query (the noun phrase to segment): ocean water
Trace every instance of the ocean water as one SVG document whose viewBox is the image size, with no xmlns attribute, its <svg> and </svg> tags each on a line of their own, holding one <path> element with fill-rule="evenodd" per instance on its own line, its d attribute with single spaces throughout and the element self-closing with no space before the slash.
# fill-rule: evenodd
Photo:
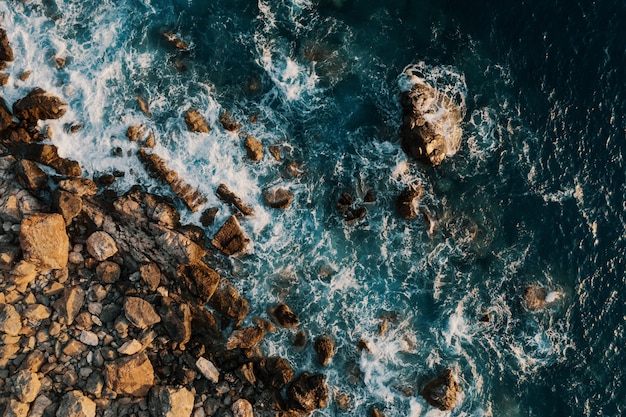
<svg viewBox="0 0 626 417">
<path fill-rule="evenodd" d="M 296 369 L 324 372 L 331 388 L 331 401 L 315 416 L 364 415 L 374 405 L 388 416 L 622 416 L 626 411 L 625 215 L 626 3 L 616 0 L 595 1 L 535 0 L 520 1 L 326 0 L 215 0 L 103 0 L 99 1 L 7 0 L 0 4 L 0 25 L 6 29 L 17 58 L 6 71 L 13 77 L 1 92 L 9 104 L 37 85 L 65 98 L 71 107 L 62 120 L 51 122 L 60 155 L 80 161 L 87 176 L 118 170 L 126 173 L 115 185 L 121 192 L 138 182 L 153 192 L 170 193 L 168 188 L 148 177 L 134 155 L 137 145 L 124 138 L 127 126 L 142 123 L 155 132 L 158 153 L 190 183 L 208 197 L 207 207 L 221 206 L 216 224 L 206 230 L 210 237 L 230 213 L 213 192 L 223 182 L 256 208 L 256 216 L 241 221 L 253 244 L 246 256 L 225 260 L 221 269 L 251 302 L 252 315 L 266 316 L 266 308 L 282 300 L 294 308 L 310 341 L 302 352 L 291 347 L 292 331 L 281 330 L 267 336 L 262 349 L 286 357 Z M 397 96 L 408 80 L 402 74 L 408 67 L 462 106 L 462 140 L 458 150 L 435 169 L 417 165 L 402 152 L 399 141 L 400 108 Z M 266 155 L 260 163 L 247 161 L 240 136 L 223 130 L 217 119 L 225 109 L 266 146 L 280 145 L 284 160 L 298 162 L 303 175 L 286 177 L 284 164 Z M 452 368 L 464 391 L 456 408 L 447 414 L 431 408 L 417 393 L 427 380 L 446 367 Z M 396 195 L 412 181 L 426 189 L 420 206 L 429 218 L 402 221 L 393 208 Z M 349 192 L 360 203 L 369 189 L 376 193 L 376 203 L 366 203 L 366 218 L 347 224 L 334 207 L 341 192 Z M 290 209 L 279 211 L 264 207 L 261 191 L 270 186 L 288 187 L 296 196 Z M 322 333 L 334 336 L 338 351 L 328 367 L 319 368 L 311 341 Z M 532 283 L 550 291 L 547 309 L 529 312 L 522 303 L 523 290 Z M 187 132 L 182 116 L 189 107 L 197 108 L 213 126 L 209 136 Z M 189 45 L 188 51 L 177 51 L 161 34 L 171 30 Z M 342 412 L 333 396 L 348 393 L 352 408 Z M 149 102 L 150 118 L 139 111 L 137 96 Z M 199 223 L 199 215 L 181 208 L 185 222 Z M 67 66 L 56 70 L 53 57 L 66 57 Z M 65 126 L 73 122 L 84 126 L 74 135 Z M 34 72 L 24 83 L 16 77 L 26 69 Z M 381 335 L 378 328 L 385 319 L 389 329 Z M 123 149 L 123 157 L 112 156 L 115 146 Z M 362 339 L 370 350 L 356 349 Z M 487 312 L 491 322 L 478 321 Z"/>
</svg>

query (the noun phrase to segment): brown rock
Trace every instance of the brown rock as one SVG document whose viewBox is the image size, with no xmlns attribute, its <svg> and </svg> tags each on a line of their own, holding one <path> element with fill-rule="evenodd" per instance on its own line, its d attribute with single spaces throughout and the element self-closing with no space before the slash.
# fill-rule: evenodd
<svg viewBox="0 0 626 417">
<path fill-rule="evenodd" d="M 386 417 L 385 414 L 380 411 L 376 408 L 372 408 L 370 412 L 370 417 Z"/>
<path fill-rule="evenodd" d="M 131 141 L 136 141 L 140 139 L 145 135 L 146 131 L 146 129 L 144 125 L 134 125 L 127 128 L 126 134 L 127 138 Z"/>
<path fill-rule="evenodd" d="M 62 190 L 55 190 L 53 197 L 53 206 L 63 217 L 66 225 L 70 225 L 72 221 L 82 210 L 82 199 L 75 195 Z"/>
<path fill-rule="evenodd" d="M 225 130 L 233 132 L 237 131 L 241 127 L 240 125 L 233 117 L 229 112 L 225 111 L 220 115 L 219 121 Z"/>
<path fill-rule="evenodd" d="M 58 269 L 65 268 L 68 262 L 69 244 L 69 240 L 65 228 L 65 221 L 61 215 L 57 214 L 34 214 L 24 219 L 21 223 L 20 236 L 20 245 L 24 255 L 24 259 L 29 262 L 34 264 L 43 269 Z"/>
<path fill-rule="evenodd" d="M 429 404 L 443 411 L 447 411 L 451 410 L 455 407 L 457 399 L 457 394 L 461 392 L 461 388 L 455 379 L 450 369 L 446 369 L 434 379 L 427 383 L 423 390 L 420 393 Z"/>
<path fill-rule="evenodd" d="M 119 359 L 112 363 L 106 364 L 105 369 L 105 378 L 107 387 L 112 390 L 121 395 L 142 396 L 146 396 L 155 382 L 154 369 L 148 357 L 145 353 L 135 355 Z"/>
<path fill-rule="evenodd" d="M 9 76 L 8 75 L 4 73 L 0 73 L 0 86 L 4 86 L 7 85 L 9 78 Z"/>
<path fill-rule="evenodd" d="M 265 334 L 264 330 L 255 326 L 247 327 L 233 331 L 231 335 L 228 339 L 226 345 L 226 349 L 250 349 L 257 345 L 261 342 Z"/>
<path fill-rule="evenodd" d="M 56 146 L 52 145 L 33 143 L 26 143 L 20 142 L 18 143 L 12 143 L 8 145 L 12 154 L 19 158 L 31 160 L 51 167 L 58 173 L 62 175 L 73 176 L 77 177 L 81 175 L 81 170 L 78 162 L 59 157 Z"/>
<path fill-rule="evenodd" d="M 33 71 L 25 70 L 27 71 L 23 71 L 18 77 L 21 81 L 25 81 L 26 80 L 31 76 L 32 72 Z"/>
<path fill-rule="evenodd" d="M 9 43 L 8 37 L 4 29 L 0 28 L 0 61 L 10 62 L 14 60 L 14 56 L 13 51 Z"/>
<path fill-rule="evenodd" d="M 547 294 L 546 290 L 540 287 L 535 285 L 531 285 L 525 289 L 524 294 L 524 300 L 528 308 L 532 310 L 536 310 L 544 308 L 546 305 L 546 298 Z"/>
<path fill-rule="evenodd" d="M 308 413 L 318 409 L 327 406 L 328 394 L 324 375 L 318 374 L 312 375 L 305 372 L 293 381 L 287 390 L 287 396 L 290 407 Z"/>
<path fill-rule="evenodd" d="M 276 161 L 281 161 L 282 157 L 281 154 L 281 150 L 280 146 L 274 145 L 273 145 L 269 147 L 269 151 Z"/>
<path fill-rule="evenodd" d="M 251 160 L 257 162 L 261 160 L 263 156 L 263 146 L 259 140 L 252 136 L 248 136 L 244 142 L 244 146 L 246 150 L 247 157 Z"/>
<path fill-rule="evenodd" d="M 408 220 L 413 219 L 417 217 L 419 213 L 418 208 L 418 204 L 423 194 L 423 189 L 419 185 L 415 184 L 404 189 L 398 197 L 396 201 L 396 205 L 399 213 L 402 218 Z"/>
<path fill-rule="evenodd" d="M 137 102 L 140 109 L 147 117 L 151 117 L 152 116 L 150 111 L 149 110 L 149 105 L 147 101 L 143 96 L 139 95 L 135 98 L 137 98 Z"/>
<path fill-rule="evenodd" d="M 2 417 L 26 417 L 28 413 L 29 409 L 29 404 L 23 403 L 14 399 L 10 399 L 7 403 L 6 409 Z"/>
<path fill-rule="evenodd" d="M 20 315 L 12 304 L 5 304 L 0 306 L 0 332 L 10 336 L 17 336 L 22 328 L 21 319 Z"/>
<path fill-rule="evenodd" d="M 216 271 L 202 263 L 198 263 L 193 265 L 180 265 L 178 270 L 179 276 L 183 285 L 189 292 L 192 296 L 199 299 L 201 304 L 206 304 L 210 299 L 219 285 L 221 277 Z"/>
<path fill-rule="evenodd" d="M 193 109 L 189 109 L 185 114 L 184 119 L 186 124 L 188 128 L 191 132 L 204 133 L 210 133 L 210 128 L 206 120 L 197 110 Z"/>
<path fill-rule="evenodd" d="M 148 287 L 151 291 L 155 291 L 159 287 L 161 280 L 161 271 L 156 263 L 152 263 L 145 265 L 140 266 L 140 274 L 143 281 Z"/>
<path fill-rule="evenodd" d="M 0 347 L 0 369 L 6 368 L 8 364 L 12 357 L 20 351 L 20 347 L 16 344 L 6 344 Z"/>
<path fill-rule="evenodd" d="M 306 334 L 303 330 L 299 330 L 293 337 L 292 341 L 292 345 L 298 350 L 302 350 L 306 345 L 308 341 L 307 335 Z"/>
<path fill-rule="evenodd" d="M 254 417 L 253 408 L 249 401 L 245 399 L 239 399 L 231 406 L 231 410 L 233 413 L 233 417 Z"/>
<path fill-rule="evenodd" d="M 183 50 L 187 50 L 189 49 L 187 44 L 173 33 L 174 32 L 164 32 L 163 35 L 176 49 Z"/>
<path fill-rule="evenodd" d="M 138 297 L 127 297 L 124 303 L 124 309 L 125 315 L 129 322 L 140 329 L 145 329 L 161 321 L 160 317 L 156 312 L 153 306 L 148 302 Z"/>
<path fill-rule="evenodd" d="M 65 288 L 63 292 L 63 296 L 55 302 L 54 306 L 58 313 L 61 321 L 68 325 L 72 324 L 79 313 L 85 301 L 85 291 L 79 286 Z"/>
<path fill-rule="evenodd" d="M 17 162 L 16 167 L 16 171 L 18 182 L 25 188 L 32 190 L 39 190 L 48 182 L 48 175 L 35 163 L 25 159 Z"/>
<path fill-rule="evenodd" d="M 149 405 L 150 415 L 154 417 L 190 417 L 194 407 L 194 393 L 185 388 L 163 387 L 154 387 L 150 392 Z"/>
<path fill-rule="evenodd" d="M 219 208 L 213 207 L 207 209 L 203 211 L 201 216 L 200 219 L 201 224 L 205 227 L 207 227 L 211 226 L 214 222 L 215 218 L 219 212 Z"/>
<path fill-rule="evenodd" d="M 13 125 L 13 120 L 12 115 L 4 99 L 0 96 L 0 132 L 4 131 L 4 130 Z"/>
<path fill-rule="evenodd" d="M 220 184 L 216 191 L 217 196 L 223 201 L 236 207 L 242 214 L 247 215 L 253 215 L 254 213 L 253 209 L 244 203 L 242 199 L 234 193 L 224 184 Z"/>
<path fill-rule="evenodd" d="M 65 114 L 67 107 L 67 103 L 60 99 L 46 92 L 40 88 L 35 88 L 25 97 L 17 101 L 13 105 L 13 114 L 19 119 L 31 123 L 35 123 L 39 120 L 57 119 L 61 117 Z"/>
<path fill-rule="evenodd" d="M 294 372 L 288 361 L 280 357 L 266 357 L 254 362 L 254 373 L 257 379 L 261 380 L 267 385 L 277 389 L 282 389 L 294 376 Z"/>
<path fill-rule="evenodd" d="M 159 314 L 161 318 L 162 325 L 169 335 L 172 340 L 182 345 L 186 344 L 190 340 L 192 331 L 191 324 L 192 318 L 190 309 L 188 305 L 184 303 L 179 303 L 168 297 L 164 297 L 161 307 L 159 309 Z"/>
<path fill-rule="evenodd" d="M 276 324 L 280 326 L 289 328 L 297 326 L 299 322 L 298 318 L 286 304 L 282 303 L 274 307 L 268 309 L 268 314 Z"/>
<path fill-rule="evenodd" d="M 82 197 L 86 196 L 89 197 L 96 195 L 98 191 L 98 187 L 95 182 L 86 178 L 80 178 L 77 177 L 73 178 L 69 178 L 59 181 L 59 188 L 66 191 Z"/>
<path fill-rule="evenodd" d="M 249 313 L 249 303 L 241 296 L 237 290 L 231 283 L 224 279 L 222 279 L 218 287 L 209 301 L 209 306 L 212 308 L 224 317 L 238 321 L 242 320 Z"/>
<path fill-rule="evenodd" d="M 314 349 L 317 354 L 318 360 L 321 366 L 326 366 L 330 361 L 334 354 L 334 341 L 330 337 L 326 336 L 321 336 L 316 339 L 314 343 Z"/>
<path fill-rule="evenodd" d="M 14 395 L 23 403 L 32 403 L 36 398 L 41 388 L 41 383 L 36 373 L 25 370 L 20 370 L 13 378 L 13 383 L 12 390 Z"/>
<path fill-rule="evenodd" d="M 274 188 L 263 191 L 263 195 L 264 199 L 267 205 L 273 208 L 284 209 L 288 208 L 292 201 L 294 196 L 291 192 L 285 189 L 281 188 Z"/>
<path fill-rule="evenodd" d="M 111 236 L 107 233 L 103 231 L 98 231 L 91 234 L 86 241 L 86 248 L 90 255 L 99 261 L 103 261 L 118 253 L 117 245 Z"/>
<path fill-rule="evenodd" d="M 64 395 L 62 400 L 56 413 L 56 417 L 95 417 L 96 413 L 96 403 L 83 394 L 81 391 L 75 390 Z"/>
<path fill-rule="evenodd" d="M 102 282 L 109 284 L 117 282 L 121 274 L 121 269 L 119 265 L 113 262 L 105 261 L 98 264 L 96 268 L 96 274 Z"/>
<path fill-rule="evenodd" d="M 249 240 L 240 227 L 236 217 L 231 216 L 219 230 L 214 237 L 211 242 L 217 249 L 228 255 L 232 255 L 245 252 Z"/>
</svg>

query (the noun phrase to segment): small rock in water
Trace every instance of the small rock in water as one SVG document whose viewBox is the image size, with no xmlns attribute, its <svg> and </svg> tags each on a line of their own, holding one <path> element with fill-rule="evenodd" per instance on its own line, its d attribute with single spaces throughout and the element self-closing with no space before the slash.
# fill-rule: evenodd
<svg viewBox="0 0 626 417">
<path fill-rule="evenodd" d="M 276 324 L 288 328 L 298 326 L 299 322 L 298 318 L 286 304 L 282 303 L 268 309 L 268 314 Z"/>
<path fill-rule="evenodd" d="M 291 192 L 285 189 L 281 188 L 274 188 L 263 191 L 263 195 L 264 199 L 268 206 L 273 208 L 284 209 L 288 208 L 292 201 L 294 196 Z"/>
<path fill-rule="evenodd" d="M 175 34 L 172 32 L 164 32 L 163 35 L 176 49 L 183 50 L 188 50 L 189 48 L 187 44 Z"/>
<path fill-rule="evenodd" d="M 399 213 L 402 218 L 408 220 L 415 219 L 418 215 L 418 205 L 419 201 L 423 194 L 423 189 L 417 184 L 413 184 L 402 191 L 398 197 L 396 201 L 396 205 Z"/>
<path fill-rule="evenodd" d="M 330 361 L 334 354 L 334 342 L 330 337 L 326 336 L 321 336 L 316 339 L 314 343 L 314 348 L 317 354 L 318 360 L 321 366 L 326 366 Z"/>
<path fill-rule="evenodd" d="M 257 162 L 261 160 L 263 156 L 263 146 L 259 140 L 252 136 L 248 136 L 244 142 L 244 146 L 246 150 L 247 156 L 250 160 Z"/>
<path fill-rule="evenodd" d="M 219 230 L 211 241 L 212 245 L 227 255 L 232 255 L 245 252 L 249 241 L 250 241 L 244 233 L 235 217 L 231 216 Z"/>
<path fill-rule="evenodd" d="M 219 208 L 215 207 L 211 207 L 203 211 L 201 216 L 200 219 L 201 224 L 205 227 L 207 227 L 211 226 L 214 222 L 217 215 L 219 211 Z"/>
<path fill-rule="evenodd" d="M 225 111 L 220 115 L 220 116 L 219 120 L 225 130 L 233 132 L 237 131 L 241 127 L 240 125 L 229 112 Z"/>
<path fill-rule="evenodd" d="M 210 133 L 210 128 L 206 120 L 196 109 L 190 109 L 185 113 L 184 120 L 189 131 L 199 133 Z"/>
<path fill-rule="evenodd" d="M 306 333 L 302 330 L 299 330 L 294 336 L 292 342 L 292 344 L 296 349 L 301 350 L 306 346 L 307 342 L 307 337 Z"/>
<path fill-rule="evenodd" d="M 524 299 L 527 307 L 532 310 L 536 310 L 544 308 L 546 305 L 546 300 L 547 294 L 546 290 L 540 287 L 535 285 L 531 285 L 525 289 L 524 295 Z"/>
<path fill-rule="evenodd" d="M 443 411 L 447 411 L 451 410 L 455 407 L 457 399 L 457 394 L 461 392 L 461 388 L 455 379 L 450 369 L 446 369 L 435 378 L 426 384 L 424 388 L 419 394 L 431 405 Z"/>
</svg>

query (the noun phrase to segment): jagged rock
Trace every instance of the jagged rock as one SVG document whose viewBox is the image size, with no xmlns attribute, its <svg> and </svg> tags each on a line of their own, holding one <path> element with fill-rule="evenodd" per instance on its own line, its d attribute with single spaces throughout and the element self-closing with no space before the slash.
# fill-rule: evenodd
<svg viewBox="0 0 626 417">
<path fill-rule="evenodd" d="M 146 131 L 146 127 L 143 125 L 134 125 L 127 128 L 126 134 L 127 138 L 131 141 L 136 141 L 140 139 L 145 135 Z"/>
<path fill-rule="evenodd" d="M 28 413 L 29 409 L 29 404 L 23 403 L 14 399 L 10 399 L 8 402 L 7 407 L 2 417 L 26 417 Z"/>
<path fill-rule="evenodd" d="M 151 225 L 150 230 L 152 233 L 152 239 L 164 252 L 168 253 L 170 258 L 174 258 L 179 264 L 198 264 L 206 252 L 197 244 L 182 234 L 158 225 Z"/>
<path fill-rule="evenodd" d="M 418 206 L 419 201 L 423 194 L 423 189 L 419 185 L 415 184 L 406 188 L 401 192 L 396 201 L 396 205 L 399 213 L 402 218 L 408 220 L 413 219 L 417 217 L 419 213 Z"/>
<path fill-rule="evenodd" d="M 0 96 L 0 132 L 4 131 L 4 130 L 13 125 L 13 120 L 12 115 L 4 99 Z"/>
<path fill-rule="evenodd" d="M 86 248 L 90 255 L 99 261 L 104 261 L 117 253 L 118 249 L 114 239 L 107 233 L 103 231 L 98 231 L 91 234 L 86 241 Z"/>
<path fill-rule="evenodd" d="M 32 75 L 32 71 L 28 70 L 27 71 L 23 71 L 18 77 L 21 81 L 25 81 L 26 80 Z"/>
<path fill-rule="evenodd" d="M 104 378 L 102 374 L 98 371 L 93 371 L 89 376 L 85 384 L 84 388 L 85 392 L 97 398 L 101 396 L 104 385 Z"/>
<path fill-rule="evenodd" d="M 63 217 L 66 225 L 70 225 L 73 220 L 82 211 L 82 199 L 74 194 L 61 190 L 56 190 L 53 194 L 53 206 Z"/>
<path fill-rule="evenodd" d="M 65 229 L 65 221 L 61 215 L 57 214 L 34 214 L 22 220 L 20 231 L 20 245 L 24 255 L 24 259 L 29 262 L 34 264 L 43 269 L 58 269 L 65 268 L 68 262 L 69 244 L 69 239 Z"/>
<path fill-rule="evenodd" d="M 168 228 L 173 229 L 179 225 L 180 217 L 178 211 L 169 203 L 165 201 L 162 197 L 153 194 L 145 193 L 143 195 L 142 201 L 144 209 L 148 218 Z"/>
<path fill-rule="evenodd" d="M 163 32 L 163 37 L 167 39 L 176 49 L 183 50 L 187 50 L 189 49 L 187 44 L 173 33 L 174 32 Z"/>
<path fill-rule="evenodd" d="M 98 186 L 94 181 L 84 178 L 67 178 L 59 181 L 59 188 L 66 191 L 82 197 L 86 196 L 89 197 L 96 195 L 98 191 Z"/>
<path fill-rule="evenodd" d="M 190 340 L 192 331 L 191 326 L 192 317 L 190 309 L 188 305 L 184 303 L 179 303 L 168 297 L 164 297 L 159 312 L 162 324 L 172 340 L 182 345 L 184 345 Z"/>
<path fill-rule="evenodd" d="M 141 95 L 139 95 L 136 97 L 139 108 L 142 112 L 142 113 L 148 117 L 152 116 L 150 111 L 149 110 L 149 105 L 147 100 Z"/>
<path fill-rule="evenodd" d="M 25 319 L 32 321 L 39 321 L 44 320 L 50 317 L 52 313 L 50 308 L 46 307 L 45 305 L 39 304 L 31 304 L 24 310 L 23 314 Z"/>
<path fill-rule="evenodd" d="M 113 362 L 105 365 L 105 376 L 106 386 L 110 389 L 121 395 L 128 395 L 140 397 L 147 395 L 154 383 L 155 379 L 153 366 L 148 357 L 144 352 L 133 356 L 120 358 Z"/>
<path fill-rule="evenodd" d="M 282 389 L 294 376 L 294 372 L 288 361 L 280 357 L 266 357 L 254 362 L 254 373 L 257 379 L 261 380 L 267 385 L 277 389 Z"/>
<path fill-rule="evenodd" d="M 65 345 L 62 351 L 64 355 L 73 357 L 74 356 L 78 356 L 84 353 L 88 348 L 82 343 L 75 339 L 72 339 Z"/>
<path fill-rule="evenodd" d="M 0 243 L 0 270 L 7 270 L 11 269 L 13 265 L 18 258 L 21 252 L 19 247 L 10 244 Z"/>
<path fill-rule="evenodd" d="M 138 297 L 127 297 L 124 303 L 124 308 L 125 316 L 131 324 L 142 330 L 162 321 L 160 317 L 156 312 L 153 306 L 148 302 Z"/>
<path fill-rule="evenodd" d="M 210 128 L 206 120 L 197 110 L 193 109 L 189 109 L 185 114 L 184 119 L 186 124 L 188 128 L 191 132 L 204 133 L 210 133 Z"/>
<path fill-rule="evenodd" d="M 233 117 L 229 112 L 225 111 L 220 115 L 219 121 L 225 130 L 233 132 L 237 131 L 241 127 L 240 125 Z"/>
<path fill-rule="evenodd" d="M 100 279 L 103 283 L 110 284 L 115 283 L 120 277 L 121 273 L 121 269 L 119 265 L 113 262 L 109 261 L 104 261 L 99 264 L 96 268 L 96 274 Z"/>
<path fill-rule="evenodd" d="M 152 416 L 157 417 L 190 417 L 194 404 L 194 393 L 185 388 L 163 387 L 155 387 L 150 391 L 149 408 Z"/>
<path fill-rule="evenodd" d="M 284 209 L 288 208 L 292 201 L 294 196 L 291 192 L 285 189 L 281 188 L 274 188 L 263 191 L 263 195 L 264 199 L 267 205 L 273 208 Z"/>
<path fill-rule="evenodd" d="M 140 149 L 137 153 L 140 160 L 144 165 L 150 174 L 168 183 L 174 192 L 187 206 L 192 211 L 196 211 L 208 200 L 189 185 L 185 183 L 178 173 L 168 168 L 166 161 L 162 158 L 155 154 L 148 154 L 144 149 Z"/>
<path fill-rule="evenodd" d="M 340 212 L 345 221 L 349 223 L 353 222 L 365 216 L 366 212 L 365 207 L 355 205 L 351 195 L 349 193 L 343 192 L 335 205 Z"/>
<path fill-rule="evenodd" d="M 249 303 L 241 296 L 237 290 L 231 283 L 224 279 L 223 278 L 209 301 L 209 306 L 226 318 L 232 319 L 236 321 L 240 321 L 249 313 Z"/>
<path fill-rule="evenodd" d="M 0 73 L 0 86 L 4 86 L 8 83 L 9 77 L 8 75 L 4 73 Z M 0 66 L 1 68 L 1 64 L 0 62 Z"/>
<path fill-rule="evenodd" d="M 148 287 L 151 291 L 155 291 L 159 287 L 161 280 L 161 271 L 156 263 L 151 263 L 146 265 L 142 265 L 139 269 L 142 280 Z"/>
<path fill-rule="evenodd" d="M 193 265 L 179 265 L 178 274 L 182 284 L 192 296 L 199 299 L 201 304 L 206 304 L 210 299 L 214 293 L 220 282 L 221 277 L 216 271 L 202 263 L 198 263 Z"/>
<path fill-rule="evenodd" d="M 14 60 L 14 56 L 13 51 L 9 43 L 8 37 L 5 30 L 2 28 L 0 28 L 0 61 L 10 62 Z"/>
<path fill-rule="evenodd" d="M 12 304 L 6 304 L 4 305 L 0 305 L 0 331 L 8 335 L 13 336 L 17 336 L 22 328 L 21 319 L 20 315 Z"/>
<path fill-rule="evenodd" d="M 244 146 L 246 150 L 247 157 L 251 160 L 257 162 L 261 160 L 263 156 L 263 146 L 259 140 L 252 136 L 247 136 L 244 142 Z"/>
<path fill-rule="evenodd" d="M 245 252 L 249 240 L 242 230 L 235 216 L 231 216 L 217 232 L 211 242 L 213 246 L 227 255 L 232 255 Z"/>
<path fill-rule="evenodd" d="M 281 153 L 281 149 L 280 146 L 274 145 L 273 145 L 269 147 L 269 151 L 276 161 L 281 161 L 282 157 Z"/>
<path fill-rule="evenodd" d="M 31 123 L 35 123 L 39 120 L 57 119 L 61 117 L 65 114 L 68 105 L 63 100 L 48 93 L 40 88 L 35 88 L 25 97 L 17 101 L 13 105 L 13 114 L 19 119 Z"/>
<path fill-rule="evenodd" d="M 20 370 L 13 378 L 13 383 L 12 390 L 14 395 L 23 403 L 32 403 L 36 398 L 39 393 L 41 387 L 41 383 L 36 373 L 25 370 Z"/>
<path fill-rule="evenodd" d="M 85 292 L 80 286 L 75 286 L 73 287 L 65 288 L 63 295 L 54 305 L 54 306 L 60 316 L 58 317 L 68 325 L 72 324 L 77 316 L 84 303 L 85 297 Z"/>
<path fill-rule="evenodd" d="M 39 190 L 48 182 L 48 175 L 35 163 L 28 160 L 20 160 L 16 165 L 16 171 L 18 182 L 25 188 L 32 190 Z"/>
<path fill-rule="evenodd" d="M 326 406 L 328 398 L 325 377 L 320 374 L 316 374 L 312 375 L 305 372 L 298 377 L 292 382 L 287 390 L 287 397 L 291 408 L 309 413 L 315 410 Z"/>
<path fill-rule="evenodd" d="M 226 348 L 230 350 L 233 349 L 250 349 L 260 343 L 263 338 L 265 334 L 264 330 L 255 326 L 250 327 L 246 327 L 241 329 L 234 330 L 231 335 L 228 339 L 226 344 Z"/>
<path fill-rule="evenodd" d="M 133 355 L 142 351 L 144 347 L 141 342 L 135 339 L 131 339 L 133 340 L 127 341 L 121 346 L 117 349 L 117 352 L 123 355 L 129 355 L 127 356 Z"/>
<path fill-rule="evenodd" d="M 443 411 L 447 411 L 451 410 L 455 407 L 457 399 L 457 394 L 461 392 L 461 388 L 455 379 L 450 369 L 446 369 L 435 378 L 426 384 L 426 385 L 420 394 L 429 404 Z"/>
<path fill-rule="evenodd" d="M 201 356 L 196 362 L 196 367 L 200 372 L 207 380 L 211 381 L 215 384 L 217 384 L 219 380 L 219 371 L 212 362 L 207 359 Z"/>
<path fill-rule="evenodd" d="M 236 207 L 242 214 L 247 215 L 253 215 L 254 213 L 253 209 L 244 203 L 242 199 L 234 193 L 224 184 L 220 184 L 216 191 L 217 196 L 223 201 Z"/>
<path fill-rule="evenodd" d="M 82 392 L 75 390 L 64 395 L 62 400 L 56 413 L 56 417 L 95 417 L 96 413 L 96 403 L 84 395 Z"/>
<path fill-rule="evenodd" d="M 231 410 L 233 413 L 233 417 L 254 417 L 253 408 L 249 401 L 245 399 L 239 399 L 231 406 Z"/>
<path fill-rule="evenodd" d="M 314 343 L 314 349 L 317 354 L 318 360 L 321 366 L 326 366 L 330 361 L 334 354 L 334 341 L 330 337 L 326 336 L 321 336 L 316 339 Z"/>
<path fill-rule="evenodd" d="M 12 280 L 20 291 L 25 290 L 30 283 L 34 281 L 37 276 L 37 268 L 32 264 L 28 262 L 21 260 L 18 264 L 14 266 L 11 272 L 11 278 Z"/>
<path fill-rule="evenodd" d="M 20 347 L 16 344 L 5 344 L 4 346 L 0 346 L 0 369 L 4 369 L 7 365 L 12 356 L 20 351 Z"/>
<path fill-rule="evenodd" d="M 84 330 L 82 330 L 79 337 L 79 341 L 84 344 L 90 346 L 97 346 L 99 345 L 99 341 L 98 336 L 94 333 L 90 331 Z"/>
<path fill-rule="evenodd" d="M 31 405 L 28 417 L 43 417 L 45 409 L 52 404 L 52 401 L 46 396 L 42 394 L 37 397 L 32 405 Z"/>
<path fill-rule="evenodd" d="M 335 395 L 335 401 L 339 409 L 343 411 L 346 411 L 352 408 L 352 400 L 348 394 L 346 393 L 340 392 Z"/>
<path fill-rule="evenodd" d="M 547 294 L 546 290 L 542 288 L 535 285 L 531 285 L 525 289 L 524 294 L 524 300 L 528 308 L 534 310 L 543 309 L 546 305 L 546 300 Z"/>
<path fill-rule="evenodd" d="M 213 207 L 207 209 L 203 211 L 201 216 L 200 219 L 201 224 L 205 227 L 208 227 L 212 225 L 219 211 L 219 208 Z"/>
<path fill-rule="evenodd" d="M 35 143 L 11 143 L 6 145 L 12 154 L 19 158 L 31 160 L 51 167 L 59 174 L 64 175 L 78 177 L 81 175 L 81 169 L 78 162 L 59 157 L 56 146 L 52 145 Z"/>
<path fill-rule="evenodd" d="M 376 408 L 372 408 L 370 411 L 370 417 L 386 417 L 385 414 L 380 411 Z"/>
<path fill-rule="evenodd" d="M 268 309 L 268 314 L 276 324 L 280 325 L 280 326 L 289 328 L 297 326 L 299 322 L 298 318 L 286 304 L 282 303 L 274 307 Z"/>
</svg>

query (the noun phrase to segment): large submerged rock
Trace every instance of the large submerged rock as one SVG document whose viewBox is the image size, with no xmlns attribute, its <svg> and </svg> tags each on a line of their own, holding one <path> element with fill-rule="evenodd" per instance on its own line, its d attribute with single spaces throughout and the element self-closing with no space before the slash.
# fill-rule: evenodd
<svg viewBox="0 0 626 417">
<path fill-rule="evenodd" d="M 0 62 L 4 61 L 9 62 L 14 60 L 14 55 L 13 50 L 10 45 L 5 29 L 0 28 Z"/>
<path fill-rule="evenodd" d="M 435 378 L 426 384 L 424 388 L 420 393 L 425 400 L 431 405 L 443 411 L 447 411 L 451 410 L 455 407 L 457 400 L 457 394 L 461 392 L 461 387 L 456 381 L 450 369 L 446 369 Z"/>
</svg>

